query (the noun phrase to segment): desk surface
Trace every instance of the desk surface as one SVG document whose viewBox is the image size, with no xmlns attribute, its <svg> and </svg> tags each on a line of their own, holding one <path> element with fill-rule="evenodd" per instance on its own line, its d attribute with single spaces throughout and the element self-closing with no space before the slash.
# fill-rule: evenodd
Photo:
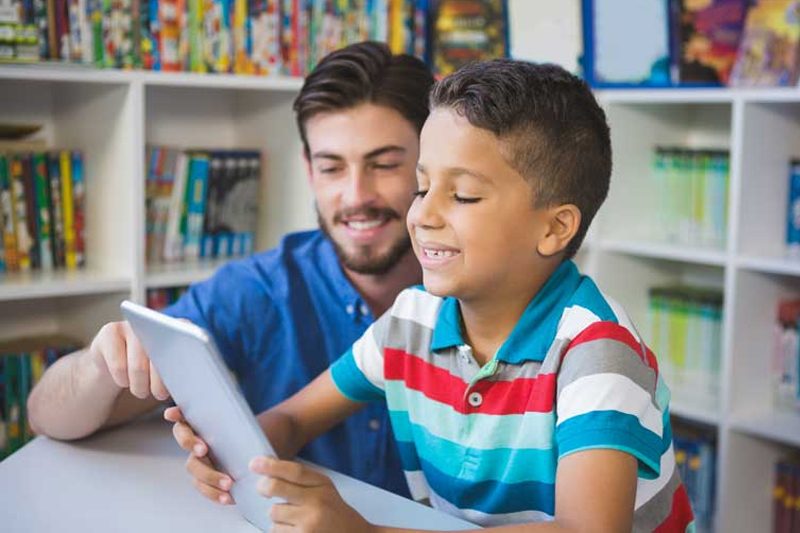
<svg viewBox="0 0 800 533">
<path fill-rule="evenodd" d="M 67 443 L 39 437 L 0 464 L 0 529 L 4 532 L 144 532 L 215 531 L 252 533 L 258 531 L 242 518 L 233 507 L 217 505 L 205 499 L 194 489 L 184 468 L 185 454 L 172 439 L 169 425 L 165 421 L 149 419 L 77 442 Z M 344 476 L 332 474 L 333 481 L 355 497 L 350 503 L 372 522 L 401 527 L 455 530 L 474 526 L 414 502 Z"/>
</svg>

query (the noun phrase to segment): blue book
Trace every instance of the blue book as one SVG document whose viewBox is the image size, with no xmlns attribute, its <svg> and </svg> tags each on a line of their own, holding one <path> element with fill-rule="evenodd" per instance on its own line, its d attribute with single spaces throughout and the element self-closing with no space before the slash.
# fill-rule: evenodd
<svg viewBox="0 0 800 533">
<path fill-rule="evenodd" d="M 800 257 L 800 160 L 794 159 L 790 162 L 788 192 L 787 221 L 786 242 L 788 254 L 793 257 Z"/>
<path fill-rule="evenodd" d="M 209 158 L 207 154 L 201 153 L 194 153 L 191 157 L 189 165 L 186 212 L 186 232 L 184 238 L 184 250 L 186 259 L 196 259 L 200 257 L 201 238 L 203 233 L 203 224 L 206 202 L 206 191 L 209 173 Z"/>
</svg>

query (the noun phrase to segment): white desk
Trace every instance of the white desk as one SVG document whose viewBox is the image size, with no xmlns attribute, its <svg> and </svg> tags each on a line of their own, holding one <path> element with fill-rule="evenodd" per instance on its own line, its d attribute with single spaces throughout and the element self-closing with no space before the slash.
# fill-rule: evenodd
<svg viewBox="0 0 800 533">
<path fill-rule="evenodd" d="M 149 419 L 78 442 L 66 443 L 39 437 L 0 464 L 0 530 L 5 533 L 28 532 L 182 532 L 257 532 L 232 506 L 220 506 L 203 498 L 194 488 L 184 468 L 186 455 L 171 438 L 170 425 L 162 420 Z M 419 504 L 344 476 L 332 474 L 336 486 L 347 486 L 349 494 L 358 495 L 349 502 L 371 522 L 401 527 L 455 530 L 474 526 Z"/>
</svg>

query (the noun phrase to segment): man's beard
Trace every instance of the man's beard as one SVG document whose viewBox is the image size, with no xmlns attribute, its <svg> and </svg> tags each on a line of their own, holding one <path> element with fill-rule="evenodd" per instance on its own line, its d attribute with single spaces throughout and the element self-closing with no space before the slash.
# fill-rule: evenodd
<svg viewBox="0 0 800 533">
<path fill-rule="evenodd" d="M 357 246 L 355 252 L 349 252 L 334 239 L 331 229 L 321 215 L 317 207 L 317 215 L 319 227 L 332 243 L 337 256 L 346 269 L 359 274 L 372 275 L 383 275 L 389 272 L 412 247 L 409 235 L 405 233 L 392 244 L 387 252 L 380 254 L 375 253 L 373 245 Z M 386 220 L 397 219 L 402 220 L 399 214 L 392 210 L 368 207 L 346 212 L 348 217 L 357 214 L 363 214 L 370 218 L 381 216 Z M 339 212 L 334 217 L 333 224 L 339 223 L 345 216 L 343 212 Z"/>
</svg>

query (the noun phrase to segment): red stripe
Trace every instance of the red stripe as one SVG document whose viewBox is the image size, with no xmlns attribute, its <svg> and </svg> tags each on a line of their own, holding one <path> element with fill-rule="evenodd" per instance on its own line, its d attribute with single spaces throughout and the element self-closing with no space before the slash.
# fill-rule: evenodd
<svg viewBox="0 0 800 533">
<path fill-rule="evenodd" d="M 682 483 L 674 493 L 670 514 L 654 531 L 654 533 L 662 533 L 685 532 L 687 528 L 694 518 L 688 496 Z"/>
<path fill-rule="evenodd" d="M 644 357 L 642 354 L 643 343 L 637 341 L 628 329 L 616 323 L 607 321 L 600 321 L 592 324 L 585 329 L 571 341 L 564 353 L 580 345 L 597 340 L 613 340 L 625 344 L 632 350 L 651 368 L 658 374 L 658 366 L 656 358 L 652 351 L 644 345 L 645 351 Z"/>
<path fill-rule="evenodd" d="M 466 394 L 467 384 L 460 378 L 445 370 L 404 351 L 384 348 L 385 379 L 403 381 L 406 387 L 420 392 L 430 399 L 448 405 L 461 414 L 477 413 L 502 415 L 521 414 L 528 412 L 549 412 L 553 410 L 556 387 L 556 374 L 541 374 L 535 378 L 520 378 L 510 381 L 497 381 L 481 380 L 469 390 L 482 394 L 482 404 L 476 408 L 468 403 Z"/>
</svg>

